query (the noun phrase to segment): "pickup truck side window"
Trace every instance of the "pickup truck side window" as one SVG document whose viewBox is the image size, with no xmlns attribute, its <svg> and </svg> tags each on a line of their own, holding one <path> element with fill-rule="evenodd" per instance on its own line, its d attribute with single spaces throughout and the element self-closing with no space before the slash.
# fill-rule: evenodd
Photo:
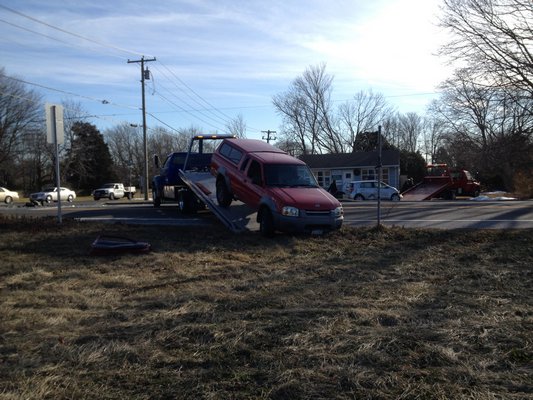
<svg viewBox="0 0 533 400">
<path fill-rule="evenodd" d="M 251 180 L 253 184 L 261 185 L 262 183 L 261 168 L 260 164 L 256 161 L 252 160 L 248 169 L 247 175 Z"/>
<path fill-rule="evenodd" d="M 232 162 L 235 164 L 239 163 L 242 157 L 242 152 L 226 143 L 223 143 L 220 149 L 220 154 L 227 158 Z"/>
<path fill-rule="evenodd" d="M 248 164 L 250 160 L 250 158 L 246 158 L 242 164 L 240 168 L 241 171 L 245 171 Z"/>
</svg>

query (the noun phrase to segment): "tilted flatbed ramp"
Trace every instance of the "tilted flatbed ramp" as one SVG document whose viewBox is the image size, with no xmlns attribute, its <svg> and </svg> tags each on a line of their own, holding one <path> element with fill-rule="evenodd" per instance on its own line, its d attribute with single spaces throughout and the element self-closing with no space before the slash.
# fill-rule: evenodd
<svg viewBox="0 0 533 400">
<path fill-rule="evenodd" d="M 449 184 L 448 182 L 442 183 L 444 182 L 423 182 L 413 187 L 402 193 L 402 201 L 421 201 L 429 199 L 434 195 L 444 189 Z"/>
<path fill-rule="evenodd" d="M 205 172 L 187 171 L 179 170 L 179 175 L 188 187 L 194 192 L 197 197 L 201 199 L 216 216 L 220 219 L 222 223 L 232 231 L 236 233 L 253 230 L 257 230 L 256 211 L 243 203 L 235 200 L 230 207 L 225 208 L 219 205 L 216 196 L 216 178 L 209 172 Z"/>
</svg>

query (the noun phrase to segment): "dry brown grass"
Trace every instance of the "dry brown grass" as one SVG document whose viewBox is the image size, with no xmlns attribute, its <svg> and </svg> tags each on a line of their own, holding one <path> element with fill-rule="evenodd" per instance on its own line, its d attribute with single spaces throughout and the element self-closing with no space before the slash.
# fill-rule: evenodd
<svg viewBox="0 0 533 400">
<path fill-rule="evenodd" d="M 533 272 L 532 231 L 440 231 L 399 229 L 348 229 L 322 238 L 279 236 L 267 241 L 255 234 L 236 236 L 216 227 L 208 230 L 162 227 L 79 224 L 68 220 L 60 227 L 53 220 L 39 221 L 0 219 L 0 399 L 497 399 L 533 399 Z M 89 257 L 89 244 L 102 232 L 122 234 L 153 243 L 151 254 Z"/>
</svg>

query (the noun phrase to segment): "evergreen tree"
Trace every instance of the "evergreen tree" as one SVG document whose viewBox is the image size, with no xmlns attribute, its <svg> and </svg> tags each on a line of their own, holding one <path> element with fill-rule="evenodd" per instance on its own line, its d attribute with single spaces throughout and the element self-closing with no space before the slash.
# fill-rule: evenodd
<svg viewBox="0 0 533 400">
<path fill-rule="evenodd" d="M 72 144 L 67 157 L 67 166 L 66 168 L 67 180 L 75 190 L 80 190 L 83 192 L 89 193 L 103 183 L 116 180 L 115 168 L 112 159 L 108 146 L 105 142 L 103 136 L 94 125 L 87 123 L 78 121 L 73 124 L 71 129 L 72 133 Z"/>
<path fill-rule="evenodd" d="M 400 150 L 400 173 L 408 177 L 413 179 L 414 183 L 420 182 L 423 178 L 425 174 L 426 170 L 426 163 L 424 157 L 418 152 L 413 152 L 405 150 Z"/>
<path fill-rule="evenodd" d="M 378 141 L 379 137 L 377 132 L 362 132 L 356 135 L 353 145 L 353 152 L 361 152 L 374 151 L 378 149 Z M 394 146 L 390 144 L 383 134 L 381 134 L 381 142 L 382 150 L 394 149 Z"/>
</svg>

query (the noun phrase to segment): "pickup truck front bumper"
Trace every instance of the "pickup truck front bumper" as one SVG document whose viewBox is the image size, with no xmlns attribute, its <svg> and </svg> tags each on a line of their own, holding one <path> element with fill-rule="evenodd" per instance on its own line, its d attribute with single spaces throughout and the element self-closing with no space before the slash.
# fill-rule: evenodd
<svg viewBox="0 0 533 400">
<path fill-rule="evenodd" d="M 284 232 L 297 233 L 323 234 L 321 233 L 337 230 L 341 228 L 343 221 L 343 215 L 335 216 L 334 211 L 312 211 L 300 210 L 300 215 L 296 217 L 285 216 L 275 212 L 273 216 L 275 229 Z"/>
</svg>

